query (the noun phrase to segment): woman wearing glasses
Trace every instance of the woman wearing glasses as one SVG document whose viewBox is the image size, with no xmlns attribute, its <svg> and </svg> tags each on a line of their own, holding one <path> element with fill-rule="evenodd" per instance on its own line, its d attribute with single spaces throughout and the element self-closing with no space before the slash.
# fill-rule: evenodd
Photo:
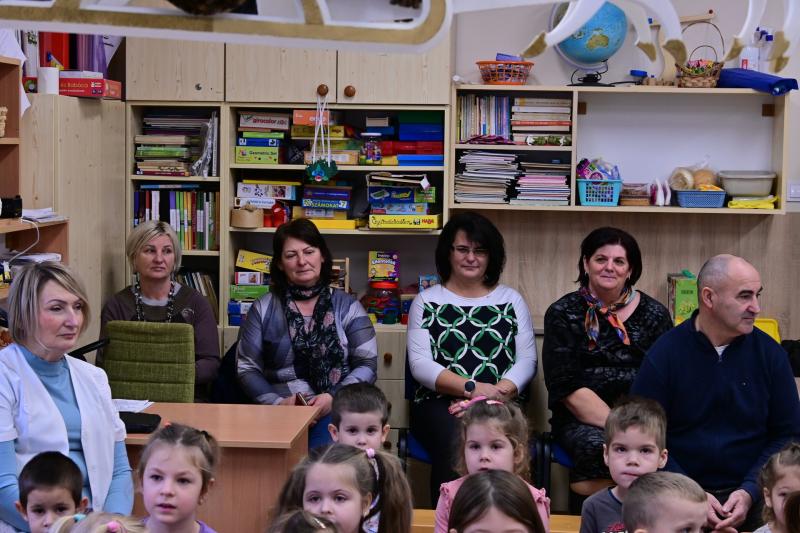
<svg viewBox="0 0 800 533">
<path fill-rule="evenodd" d="M 477 213 L 463 212 L 451 217 L 439 237 L 435 254 L 437 270 L 442 283 L 420 293 L 413 301 L 409 317 L 407 346 L 410 370 L 418 384 L 412 404 L 411 425 L 413 433 L 430 454 L 432 460 L 431 491 L 434 508 L 441 484 L 459 477 L 452 469 L 457 419 L 449 413 L 451 405 L 466 398 L 485 396 L 491 399 L 510 400 L 525 391 L 536 370 L 536 353 L 533 328 L 527 305 L 519 293 L 498 282 L 505 263 L 504 237 L 488 219 Z"/>
</svg>

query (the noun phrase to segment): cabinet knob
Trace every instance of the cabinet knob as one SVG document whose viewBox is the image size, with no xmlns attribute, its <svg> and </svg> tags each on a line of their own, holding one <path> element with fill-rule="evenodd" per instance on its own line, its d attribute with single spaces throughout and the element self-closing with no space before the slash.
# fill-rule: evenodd
<svg viewBox="0 0 800 533">
<path fill-rule="evenodd" d="M 391 364 L 393 358 L 393 354 L 389 352 L 387 352 L 383 354 L 383 356 L 384 362 L 387 364 Z"/>
<path fill-rule="evenodd" d="M 199 91 L 203 90 L 202 84 L 198 83 L 195 84 L 195 88 L 198 92 Z"/>
<path fill-rule="evenodd" d="M 319 96 L 324 96 L 328 94 L 329 90 L 328 86 L 325 84 L 321 84 L 317 87 L 316 91 Z"/>
<path fill-rule="evenodd" d="M 344 95 L 347 97 L 351 97 L 355 96 L 356 92 L 356 91 L 355 87 L 351 85 L 347 85 L 344 89 Z"/>
</svg>

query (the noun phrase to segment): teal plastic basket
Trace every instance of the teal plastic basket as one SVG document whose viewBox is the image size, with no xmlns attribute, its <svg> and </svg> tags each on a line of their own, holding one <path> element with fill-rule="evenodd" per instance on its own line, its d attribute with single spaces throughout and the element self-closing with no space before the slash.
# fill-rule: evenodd
<svg viewBox="0 0 800 533">
<path fill-rule="evenodd" d="M 588 206 L 617 206 L 622 185 L 622 180 L 601 180 L 577 179 L 579 198 L 581 205 Z"/>
<path fill-rule="evenodd" d="M 678 206 L 686 208 L 719 208 L 723 207 L 726 194 L 726 191 L 702 191 L 694 190 L 682 191 L 676 191 Z"/>
</svg>

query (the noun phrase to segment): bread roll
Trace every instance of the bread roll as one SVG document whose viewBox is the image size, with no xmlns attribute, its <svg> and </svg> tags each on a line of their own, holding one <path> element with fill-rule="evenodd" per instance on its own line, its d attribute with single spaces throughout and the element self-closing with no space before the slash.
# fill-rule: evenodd
<svg viewBox="0 0 800 533">
<path fill-rule="evenodd" d="M 698 188 L 702 185 L 710 185 L 717 186 L 718 182 L 716 174 L 711 170 L 706 168 L 702 168 L 693 172 L 694 187 Z"/>
<path fill-rule="evenodd" d="M 694 188 L 694 183 L 693 174 L 689 169 L 682 167 L 678 167 L 673 172 L 669 179 L 669 186 L 675 190 L 688 190 Z"/>
</svg>

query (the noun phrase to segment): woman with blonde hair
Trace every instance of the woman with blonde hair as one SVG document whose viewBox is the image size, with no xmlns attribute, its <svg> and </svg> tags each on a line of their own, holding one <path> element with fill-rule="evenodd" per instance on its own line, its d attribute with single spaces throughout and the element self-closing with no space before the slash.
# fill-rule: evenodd
<svg viewBox="0 0 800 533">
<path fill-rule="evenodd" d="M 193 326 L 195 346 L 195 378 L 197 399 L 206 399 L 208 386 L 216 378 L 220 363 L 219 342 L 215 315 L 207 299 L 195 289 L 178 283 L 175 278 L 181 264 L 181 247 L 177 235 L 167 222 L 151 220 L 140 224 L 131 232 L 126 241 L 126 253 L 131 269 L 135 276 L 134 283 L 110 298 L 104 306 L 101 317 L 101 337 L 105 337 L 106 324 L 112 320 L 186 323 Z M 103 360 L 102 353 L 98 351 L 97 364 L 102 367 Z"/>
</svg>

